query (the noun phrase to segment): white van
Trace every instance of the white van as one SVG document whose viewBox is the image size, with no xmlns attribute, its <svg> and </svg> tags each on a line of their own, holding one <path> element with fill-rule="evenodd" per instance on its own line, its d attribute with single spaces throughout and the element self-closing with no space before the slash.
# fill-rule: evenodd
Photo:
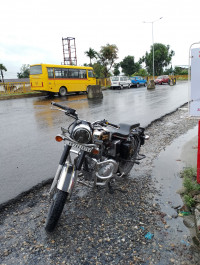
<svg viewBox="0 0 200 265">
<path fill-rule="evenodd" d="M 131 79 L 130 81 L 129 77 L 125 76 L 114 76 L 110 78 L 111 80 L 111 88 L 113 89 L 117 88 L 122 89 L 125 87 L 126 87 L 130 88 L 131 86 Z"/>
</svg>

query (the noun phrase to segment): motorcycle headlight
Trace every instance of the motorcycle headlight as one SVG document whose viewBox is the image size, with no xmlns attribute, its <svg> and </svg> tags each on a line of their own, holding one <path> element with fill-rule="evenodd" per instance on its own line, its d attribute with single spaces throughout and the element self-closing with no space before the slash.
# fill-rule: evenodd
<svg viewBox="0 0 200 265">
<path fill-rule="evenodd" d="M 78 125 L 74 128 L 72 136 L 74 140 L 78 142 L 79 143 L 86 144 L 90 142 L 92 137 L 92 133 L 91 129 L 88 125 L 84 124 L 79 124 L 81 125 Z"/>
</svg>

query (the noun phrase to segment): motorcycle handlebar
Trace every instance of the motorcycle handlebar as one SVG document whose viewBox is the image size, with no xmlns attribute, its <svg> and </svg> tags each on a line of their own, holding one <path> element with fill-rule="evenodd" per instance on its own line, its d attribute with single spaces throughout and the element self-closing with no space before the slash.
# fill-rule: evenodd
<svg viewBox="0 0 200 265">
<path fill-rule="evenodd" d="M 111 123 L 107 121 L 105 121 L 105 125 L 106 124 L 115 128 L 118 128 L 119 130 L 119 126 Z"/>
<path fill-rule="evenodd" d="M 68 107 L 63 106 L 54 102 L 51 102 L 51 104 L 66 111 L 69 113 L 67 114 L 76 115 L 76 110 Z"/>
</svg>

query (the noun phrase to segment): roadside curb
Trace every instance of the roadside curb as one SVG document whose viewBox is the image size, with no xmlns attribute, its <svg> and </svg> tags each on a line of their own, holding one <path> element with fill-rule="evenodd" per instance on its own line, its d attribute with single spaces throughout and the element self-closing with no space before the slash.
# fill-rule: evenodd
<svg viewBox="0 0 200 265">
<path fill-rule="evenodd" d="M 53 178 L 54 177 L 50 178 L 39 183 L 35 185 L 29 189 L 21 193 L 12 199 L 11 199 L 0 204 L 0 212 L 1 212 L 7 207 L 10 205 L 11 205 L 18 202 L 26 195 L 27 195 L 32 192 L 36 192 L 47 185 L 52 183 L 53 179 Z"/>
<path fill-rule="evenodd" d="M 4 96 L 0 96 L 0 100 L 4 100 L 15 99 L 21 98 L 34 97 L 43 96 L 47 95 L 46 92 L 39 92 L 35 93 L 26 94 L 18 95 L 12 95 Z"/>
</svg>

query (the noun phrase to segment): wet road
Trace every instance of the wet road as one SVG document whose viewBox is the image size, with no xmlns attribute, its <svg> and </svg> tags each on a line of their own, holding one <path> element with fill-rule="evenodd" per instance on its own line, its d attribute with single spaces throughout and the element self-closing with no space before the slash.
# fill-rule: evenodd
<svg viewBox="0 0 200 265">
<path fill-rule="evenodd" d="M 54 138 L 56 134 L 60 132 L 60 126 L 66 127 L 66 121 L 68 125 L 71 119 L 65 116 L 62 112 L 51 110 L 50 103 L 52 100 L 76 109 L 81 119 L 86 119 L 91 121 L 105 118 L 114 123 L 126 122 L 131 124 L 139 122 L 142 126 L 146 126 L 156 119 L 174 110 L 186 102 L 188 98 L 188 87 L 187 82 L 181 82 L 174 86 L 165 85 L 161 86 L 157 86 L 155 90 L 150 91 L 143 87 L 135 89 L 113 90 L 109 90 L 103 91 L 104 99 L 92 100 L 88 100 L 86 95 L 70 96 L 66 98 L 56 98 L 51 99 L 46 97 L 30 98 L 0 101 L 0 108 L 1 133 L 0 142 L 0 159 L 1 163 L 0 170 L 0 204 L 9 200 L 15 197 L 20 193 L 29 189 L 35 185 L 54 176 L 64 144 L 55 142 Z"/>
</svg>

